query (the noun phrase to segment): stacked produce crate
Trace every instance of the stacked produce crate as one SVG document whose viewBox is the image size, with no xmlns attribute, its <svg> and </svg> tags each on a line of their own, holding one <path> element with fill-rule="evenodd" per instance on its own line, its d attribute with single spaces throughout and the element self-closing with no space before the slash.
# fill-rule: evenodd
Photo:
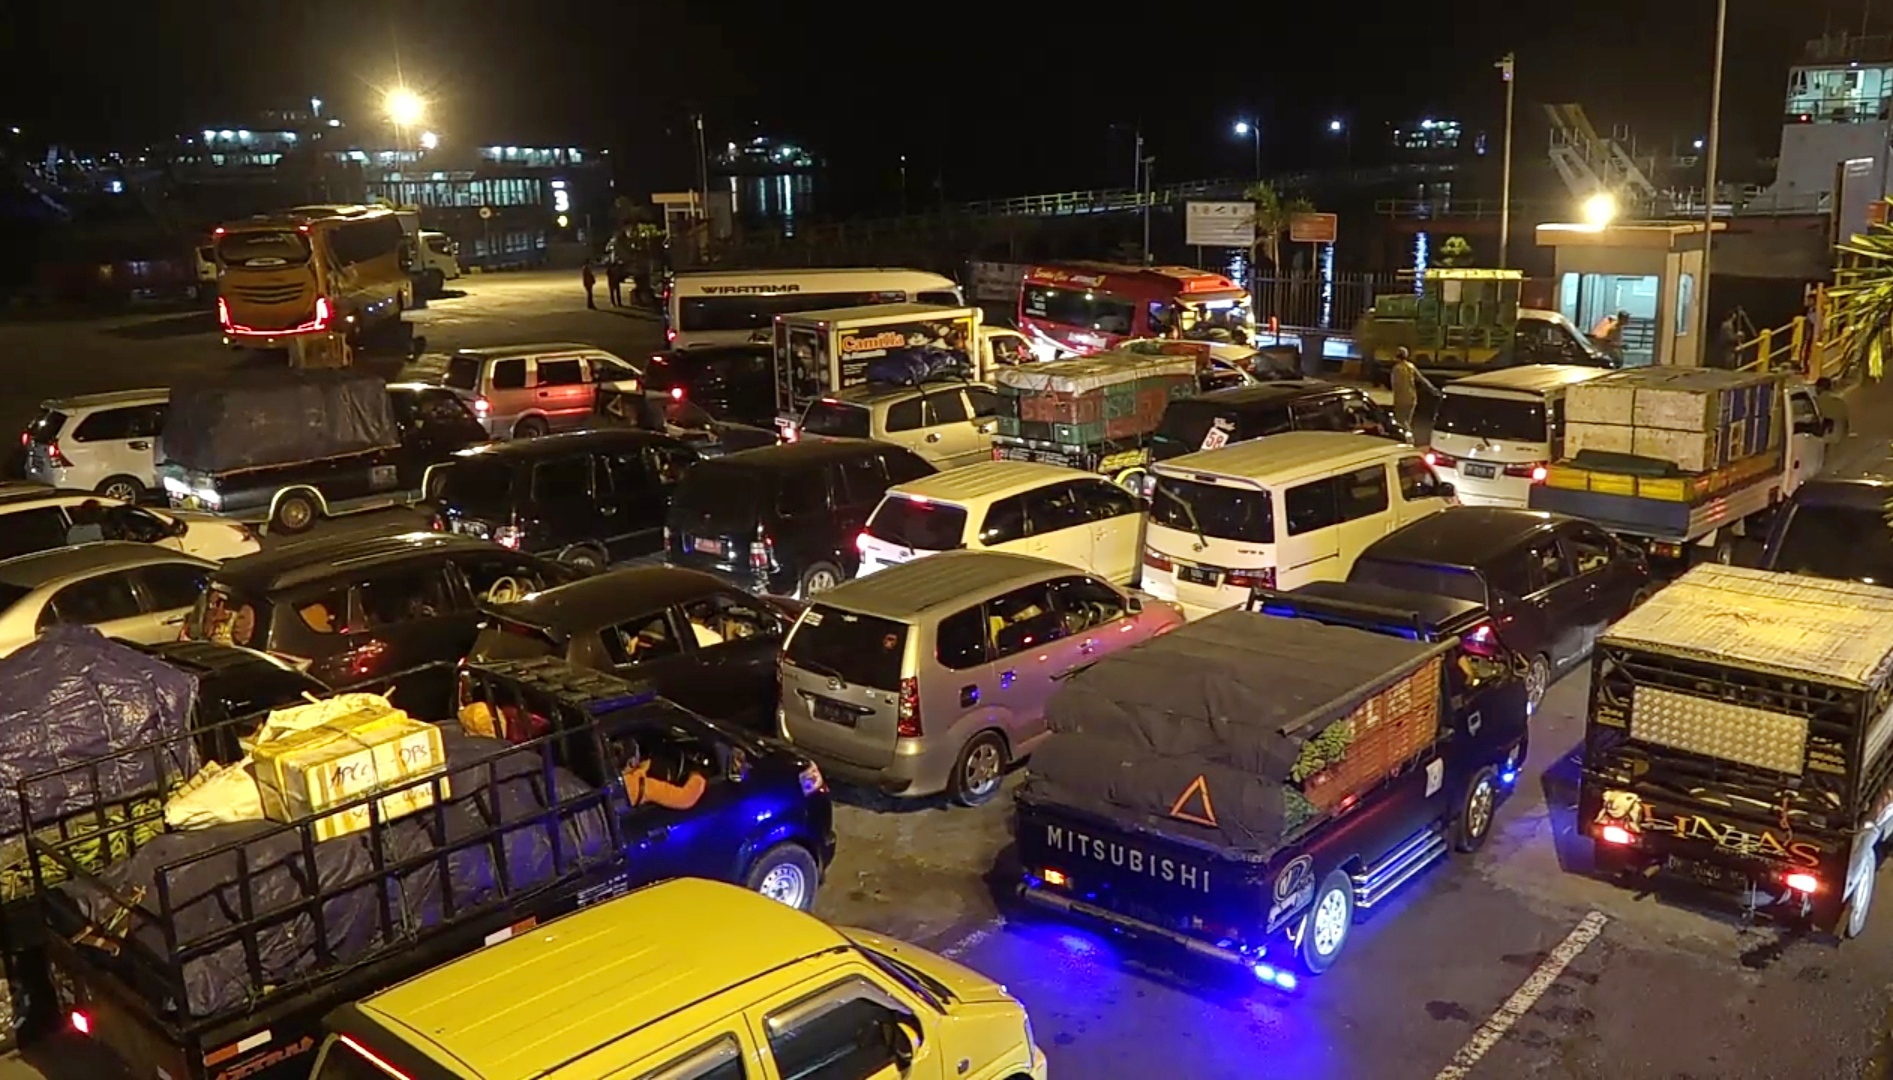
<svg viewBox="0 0 1893 1080">
<path fill-rule="evenodd" d="M 1156 429 L 1170 400 L 1197 392 L 1197 360 L 1190 357 L 1105 353 L 1083 358 L 998 369 L 997 376 L 1002 399 L 997 432 L 1002 436 L 1063 446 L 1095 446 L 1106 442 L 1136 439 Z"/>
<path fill-rule="evenodd" d="M 1565 457 L 1623 455 L 1664 462 L 1685 473 L 1705 473 L 1748 457 L 1773 452 L 1780 447 L 1783 434 L 1778 420 L 1780 381 L 1767 373 L 1695 368 L 1651 367 L 1621 371 L 1570 387 L 1566 394 Z"/>
</svg>

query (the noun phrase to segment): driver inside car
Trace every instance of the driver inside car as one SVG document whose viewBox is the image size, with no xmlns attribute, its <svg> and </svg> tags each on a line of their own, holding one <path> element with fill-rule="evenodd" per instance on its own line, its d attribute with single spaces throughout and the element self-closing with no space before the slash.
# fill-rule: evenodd
<svg viewBox="0 0 1893 1080">
<path fill-rule="evenodd" d="M 672 783 L 652 774 L 652 761 L 644 756 L 636 739 L 628 737 L 620 744 L 625 763 L 621 771 L 628 801 L 632 806 L 653 805 L 677 811 L 689 811 L 700 801 L 707 787 L 707 776 L 685 763 L 685 775 L 682 783 Z"/>
</svg>

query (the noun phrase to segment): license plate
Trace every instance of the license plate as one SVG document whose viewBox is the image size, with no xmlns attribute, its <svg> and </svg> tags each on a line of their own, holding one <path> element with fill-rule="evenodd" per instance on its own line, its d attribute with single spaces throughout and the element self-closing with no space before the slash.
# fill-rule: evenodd
<svg viewBox="0 0 1893 1080">
<path fill-rule="evenodd" d="M 700 538 L 691 538 L 691 549 L 696 552 L 720 556 L 724 554 L 725 550 L 724 542 L 720 539 Z"/>
<path fill-rule="evenodd" d="M 811 700 L 813 716 L 820 720 L 852 728 L 858 723 L 859 713 L 854 709 L 824 698 L 815 697 Z"/>
<path fill-rule="evenodd" d="M 1719 886 L 1742 885 L 1746 880 L 1744 875 L 1721 865 L 1669 854 L 1665 860 L 1664 868 L 1666 872 L 1708 886 Z"/>
<path fill-rule="evenodd" d="M 1213 569 L 1188 566 L 1179 566 L 1177 572 L 1180 579 L 1189 583 L 1212 587 L 1219 585 L 1222 572 Z"/>
<path fill-rule="evenodd" d="M 1496 477 L 1497 467 L 1492 464 L 1487 464 L 1467 462 L 1462 464 L 1461 468 L 1466 476 L 1479 479 L 1490 479 Z"/>
</svg>

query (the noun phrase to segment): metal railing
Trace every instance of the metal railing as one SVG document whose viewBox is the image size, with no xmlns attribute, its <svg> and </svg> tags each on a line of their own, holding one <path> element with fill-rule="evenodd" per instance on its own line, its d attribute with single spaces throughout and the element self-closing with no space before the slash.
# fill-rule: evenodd
<svg viewBox="0 0 1893 1080">
<path fill-rule="evenodd" d="M 1134 188 L 1108 188 L 1022 196 L 960 203 L 947 212 L 973 216 L 1051 216 L 1136 210 L 1146 205 L 1146 194 Z M 1423 179 L 1453 174 L 1457 166 L 1449 162 L 1417 162 L 1370 168 L 1286 173 L 1263 178 L 1277 188 L 1289 190 L 1370 185 L 1398 180 Z M 1148 193 L 1149 206 L 1170 205 L 1189 198 L 1211 196 L 1236 197 L 1257 181 L 1251 178 L 1220 178 L 1157 186 Z"/>
<path fill-rule="evenodd" d="M 1402 281 L 1397 273 L 1341 273 L 1326 278 L 1311 274 L 1258 278 L 1253 285 L 1255 315 L 1262 323 L 1273 317 L 1283 326 L 1351 333 L 1378 295 L 1411 290 L 1410 283 Z"/>
<path fill-rule="evenodd" d="M 1718 217 L 1774 217 L 1824 214 L 1832 209 L 1832 196 L 1827 194 L 1783 195 L 1755 186 L 1719 190 L 1715 211 Z M 1497 198 L 1441 198 L 1433 199 L 1381 199 L 1374 204 L 1377 215 L 1405 219 L 1496 220 L 1503 206 Z M 1700 189 L 1663 192 L 1656 200 L 1625 207 L 1627 222 L 1639 218 L 1700 220 L 1704 211 L 1704 192 Z M 1578 207 L 1561 200 L 1512 200 L 1511 211 L 1515 217 L 1547 211 L 1574 215 Z"/>
</svg>

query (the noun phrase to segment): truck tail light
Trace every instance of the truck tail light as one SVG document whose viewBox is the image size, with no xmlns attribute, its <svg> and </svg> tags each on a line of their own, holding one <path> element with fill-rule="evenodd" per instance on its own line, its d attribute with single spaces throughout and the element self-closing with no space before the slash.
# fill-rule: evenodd
<svg viewBox="0 0 1893 1080">
<path fill-rule="evenodd" d="M 1174 563 L 1170 557 L 1150 547 L 1145 547 L 1143 560 L 1146 567 L 1160 571 L 1169 572 L 1174 570 Z"/>
<path fill-rule="evenodd" d="M 1228 571 L 1224 577 L 1225 583 L 1232 587 L 1253 589 L 1257 588 L 1274 589 L 1276 585 L 1276 571 L 1274 566 L 1260 570 Z"/>
<path fill-rule="evenodd" d="M 1070 882 L 1068 875 L 1061 871 L 1053 868 L 1045 868 L 1040 875 L 1041 879 L 1045 884 L 1061 888 L 1069 886 Z"/>
<path fill-rule="evenodd" d="M 1598 839 L 1607 844 L 1618 846 L 1631 846 L 1635 844 L 1635 837 L 1624 827 L 1614 824 L 1605 824 L 1598 834 Z"/>
<path fill-rule="evenodd" d="M 1803 894 L 1813 894 L 1819 891 L 1820 883 L 1817 877 L 1810 873 L 1802 872 L 1794 872 L 1786 875 L 1784 881 L 1790 889 Z"/>
<path fill-rule="evenodd" d="M 903 738 L 919 738 L 923 733 L 917 677 L 902 678 L 899 687 L 897 722 L 897 736 Z"/>
</svg>

